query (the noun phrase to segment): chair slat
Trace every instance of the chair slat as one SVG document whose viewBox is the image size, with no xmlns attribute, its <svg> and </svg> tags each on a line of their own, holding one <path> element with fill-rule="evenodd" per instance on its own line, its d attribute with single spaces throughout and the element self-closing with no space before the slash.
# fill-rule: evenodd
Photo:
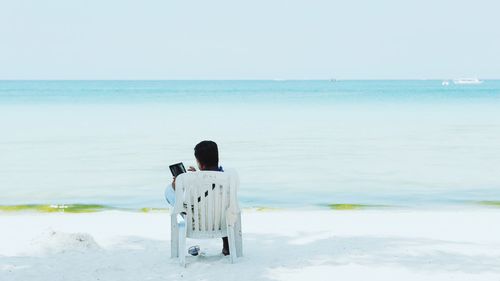
<svg viewBox="0 0 500 281">
<path fill-rule="evenodd" d="M 213 231 L 213 227 L 214 219 L 213 221 L 214 214 L 214 210 L 213 205 L 214 197 L 212 187 L 212 185 L 210 185 L 209 187 L 208 185 L 208 190 L 207 195 L 205 199 L 207 202 L 207 221 L 208 231 Z"/>
<path fill-rule="evenodd" d="M 208 231 L 209 230 L 208 225 L 209 222 L 208 217 L 209 217 L 208 210 L 208 203 L 205 196 L 205 192 L 203 192 L 203 202 L 204 214 L 205 218 L 204 231 Z"/>
<path fill-rule="evenodd" d="M 227 200 L 228 200 L 227 191 L 227 184 L 223 184 L 222 186 L 221 207 L 220 217 L 221 223 L 221 227 L 224 227 L 226 223 L 225 214 L 226 213 L 222 210 L 226 210 Z"/>
<path fill-rule="evenodd" d="M 204 194 L 204 192 L 199 192 L 199 189 L 198 191 L 198 195 L 197 202 L 199 210 L 200 222 L 200 231 L 205 231 L 206 229 L 206 215 L 205 200 L 203 200 Z M 198 200 L 198 199 L 200 199 L 199 203 Z"/>
<path fill-rule="evenodd" d="M 213 192 L 214 198 L 214 230 L 218 231 L 219 229 L 220 231 L 220 209 L 221 211 L 220 204 L 220 185 L 216 185 L 216 186 Z"/>
<path fill-rule="evenodd" d="M 200 231 L 200 226 L 199 228 L 200 223 L 199 218 L 200 220 L 199 213 L 199 212 L 197 200 L 197 189 L 193 188 L 191 190 L 191 196 L 190 194 L 191 201 L 188 207 L 190 210 L 190 212 L 192 207 L 193 217 L 194 228 L 193 229 L 195 232 Z"/>
</svg>

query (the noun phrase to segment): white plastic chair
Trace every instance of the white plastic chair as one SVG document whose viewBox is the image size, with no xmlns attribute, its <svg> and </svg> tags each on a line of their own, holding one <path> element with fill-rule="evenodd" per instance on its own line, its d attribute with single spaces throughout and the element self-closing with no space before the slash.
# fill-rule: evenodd
<svg viewBox="0 0 500 281">
<path fill-rule="evenodd" d="M 171 213 L 171 257 L 174 258 L 178 257 L 182 266 L 186 266 L 186 238 L 192 238 L 199 239 L 228 237 L 231 264 L 235 261 L 236 257 L 243 256 L 242 247 L 241 214 L 237 199 L 237 190 L 239 186 L 238 174 L 234 171 L 219 172 L 215 171 L 198 171 L 196 172 L 183 173 L 176 178 L 176 199 L 175 204 Z"/>
</svg>

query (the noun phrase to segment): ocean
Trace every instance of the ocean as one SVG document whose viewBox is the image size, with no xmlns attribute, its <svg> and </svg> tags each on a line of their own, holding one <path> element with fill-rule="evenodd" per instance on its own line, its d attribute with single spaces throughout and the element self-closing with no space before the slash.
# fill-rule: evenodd
<svg viewBox="0 0 500 281">
<path fill-rule="evenodd" d="M 437 80 L 387 81 L 326 81 L 0 81 L 0 205 L 33 204 L 100 204 L 122 208 L 167 207 L 162 194 L 172 178 L 168 166 L 178 162 L 195 166 L 193 148 L 201 140 L 214 140 L 219 144 L 221 166 L 238 170 L 241 182 L 239 195 L 243 207 L 318 207 L 333 204 L 354 204 L 409 207 L 463 205 L 479 202 L 500 200 L 500 81 L 488 80 L 479 85 L 443 85 Z"/>
</svg>

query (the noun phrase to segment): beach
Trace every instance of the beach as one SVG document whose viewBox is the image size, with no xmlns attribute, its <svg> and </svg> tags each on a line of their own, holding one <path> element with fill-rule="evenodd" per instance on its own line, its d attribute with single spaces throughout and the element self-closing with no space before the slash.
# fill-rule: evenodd
<svg viewBox="0 0 500 281">
<path fill-rule="evenodd" d="M 479 208 L 412 209 L 336 210 L 244 209 L 243 214 L 244 256 L 234 264 L 220 254 L 222 242 L 218 239 L 202 240 L 188 240 L 188 245 L 200 245 L 202 254 L 197 257 L 188 257 L 186 268 L 181 267 L 176 259 L 170 259 L 170 219 L 167 211 L 143 213 L 139 212 L 109 211 L 79 214 L 62 213 L 0 212 L 0 281 L 19 280 L 197 280 L 354 280 L 464 280 L 500 280 L 500 224 L 500 208 Z"/>
</svg>

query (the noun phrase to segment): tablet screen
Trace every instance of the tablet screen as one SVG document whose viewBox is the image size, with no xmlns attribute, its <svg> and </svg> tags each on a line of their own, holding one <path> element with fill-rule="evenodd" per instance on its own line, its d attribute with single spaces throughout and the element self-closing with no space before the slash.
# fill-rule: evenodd
<svg viewBox="0 0 500 281">
<path fill-rule="evenodd" d="M 186 171 L 184 166 L 182 162 L 180 163 L 174 164 L 169 166 L 170 169 L 173 176 L 176 177 L 180 174 L 185 173 Z"/>
</svg>

